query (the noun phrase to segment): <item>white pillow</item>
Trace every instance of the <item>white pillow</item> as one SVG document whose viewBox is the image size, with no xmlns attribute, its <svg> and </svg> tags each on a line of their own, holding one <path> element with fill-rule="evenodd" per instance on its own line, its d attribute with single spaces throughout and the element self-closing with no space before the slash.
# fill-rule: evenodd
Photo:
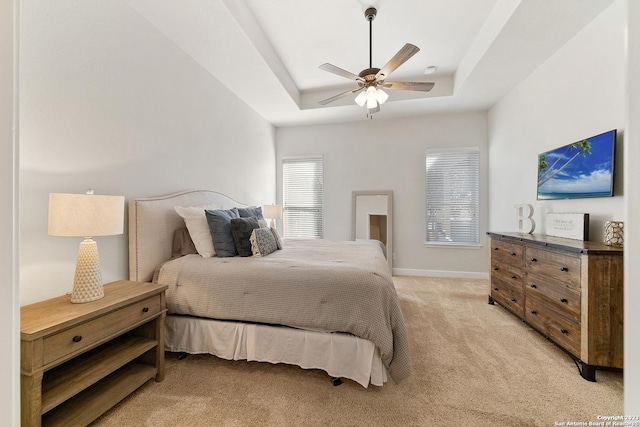
<svg viewBox="0 0 640 427">
<path fill-rule="evenodd" d="M 216 255 L 211 234 L 205 213 L 206 209 L 217 209 L 212 205 L 197 206 L 185 207 L 175 206 L 174 209 L 184 220 L 190 236 L 198 252 L 203 258 L 212 257 Z"/>
</svg>

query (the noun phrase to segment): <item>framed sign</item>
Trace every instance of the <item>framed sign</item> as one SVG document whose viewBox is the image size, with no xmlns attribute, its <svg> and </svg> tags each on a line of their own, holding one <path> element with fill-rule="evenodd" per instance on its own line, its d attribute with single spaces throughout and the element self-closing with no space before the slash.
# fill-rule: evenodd
<svg viewBox="0 0 640 427">
<path fill-rule="evenodd" d="M 589 228 L 589 213 L 547 213 L 545 217 L 546 235 L 551 236 L 561 237 L 578 240 L 588 240 Z"/>
</svg>

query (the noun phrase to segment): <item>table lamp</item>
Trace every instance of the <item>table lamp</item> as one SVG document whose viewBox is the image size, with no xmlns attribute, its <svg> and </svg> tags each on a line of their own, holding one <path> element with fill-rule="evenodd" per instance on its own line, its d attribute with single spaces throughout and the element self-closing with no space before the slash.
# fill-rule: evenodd
<svg viewBox="0 0 640 427">
<path fill-rule="evenodd" d="M 275 228 L 275 219 L 278 219 L 282 217 L 282 206 L 273 204 L 271 205 L 263 205 L 263 217 L 271 219 L 270 227 Z"/>
<path fill-rule="evenodd" d="M 104 293 L 97 244 L 91 237 L 122 234 L 124 222 L 124 196 L 93 195 L 91 190 L 85 194 L 50 193 L 49 198 L 48 225 L 48 234 L 52 236 L 61 236 L 84 237 L 80 245 L 76 265 L 73 288 L 71 299 L 71 303 L 84 303 L 104 298 Z"/>
</svg>

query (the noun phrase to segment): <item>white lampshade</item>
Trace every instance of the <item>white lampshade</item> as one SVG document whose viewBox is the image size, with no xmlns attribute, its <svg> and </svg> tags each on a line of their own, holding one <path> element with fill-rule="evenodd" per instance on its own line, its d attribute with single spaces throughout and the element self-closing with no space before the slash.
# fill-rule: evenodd
<svg viewBox="0 0 640 427">
<path fill-rule="evenodd" d="M 52 236 L 66 236 L 87 237 L 113 235 L 122 234 L 124 223 L 124 196 L 114 196 L 83 194 L 51 193 L 49 197 L 49 211 L 48 234 Z"/>
<path fill-rule="evenodd" d="M 122 234 L 124 223 L 124 197 L 87 194 L 50 193 L 49 197 L 48 234 L 54 236 L 66 236 L 85 237 L 85 241 L 81 241 L 77 259 L 71 302 L 76 303 L 83 303 L 101 299 L 104 294 L 97 244 L 90 237 Z"/>
<path fill-rule="evenodd" d="M 367 101 L 367 96 L 365 91 L 360 91 L 360 93 L 356 96 L 355 101 L 359 106 L 364 106 Z"/>
<path fill-rule="evenodd" d="M 263 214 L 265 218 L 274 219 L 278 219 L 282 217 L 282 206 L 273 204 L 275 205 L 264 205 L 263 208 Z"/>
<path fill-rule="evenodd" d="M 271 205 L 264 205 L 263 208 L 263 214 L 265 218 L 267 218 L 271 219 L 270 225 L 271 227 L 275 227 L 275 219 L 278 219 L 282 217 L 282 206 L 273 204 Z"/>
</svg>

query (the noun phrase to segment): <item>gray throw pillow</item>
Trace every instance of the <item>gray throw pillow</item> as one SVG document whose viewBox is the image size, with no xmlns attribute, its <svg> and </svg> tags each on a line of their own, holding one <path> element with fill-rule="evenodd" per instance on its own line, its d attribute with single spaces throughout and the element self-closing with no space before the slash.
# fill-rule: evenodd
<svg viewBox="0 0 640 427">
<path fill-rule="evenodd" d="M 252 216 L 253 217 L 241 218 L 234 218 L 230 220 L 232 233 L 238 254 L 243 257 L 252 256 L 250 237 L 254 229 L 261 228 L 256 217 Z"/>
<path fill-rule="evenodd" d="M 214 248 L 218 257 L 230 257 L 238 255 L 231 229 L 231 219 L 240 217 L 236 208 L 233 208 L 228 210 L 216 209 L 218 210 L 205 210 L 205 213 L 213 241 Z"/>
<path fill-rule="evenodd" d="M 259 206 L 255 207 L 237 208 L 240 217 L 252 217 L 252 216 L 256 217 L 256 219 L 260 220 L 264 220 L 264 217 L 262 212 L 262 208 Z"/>
</svg>

